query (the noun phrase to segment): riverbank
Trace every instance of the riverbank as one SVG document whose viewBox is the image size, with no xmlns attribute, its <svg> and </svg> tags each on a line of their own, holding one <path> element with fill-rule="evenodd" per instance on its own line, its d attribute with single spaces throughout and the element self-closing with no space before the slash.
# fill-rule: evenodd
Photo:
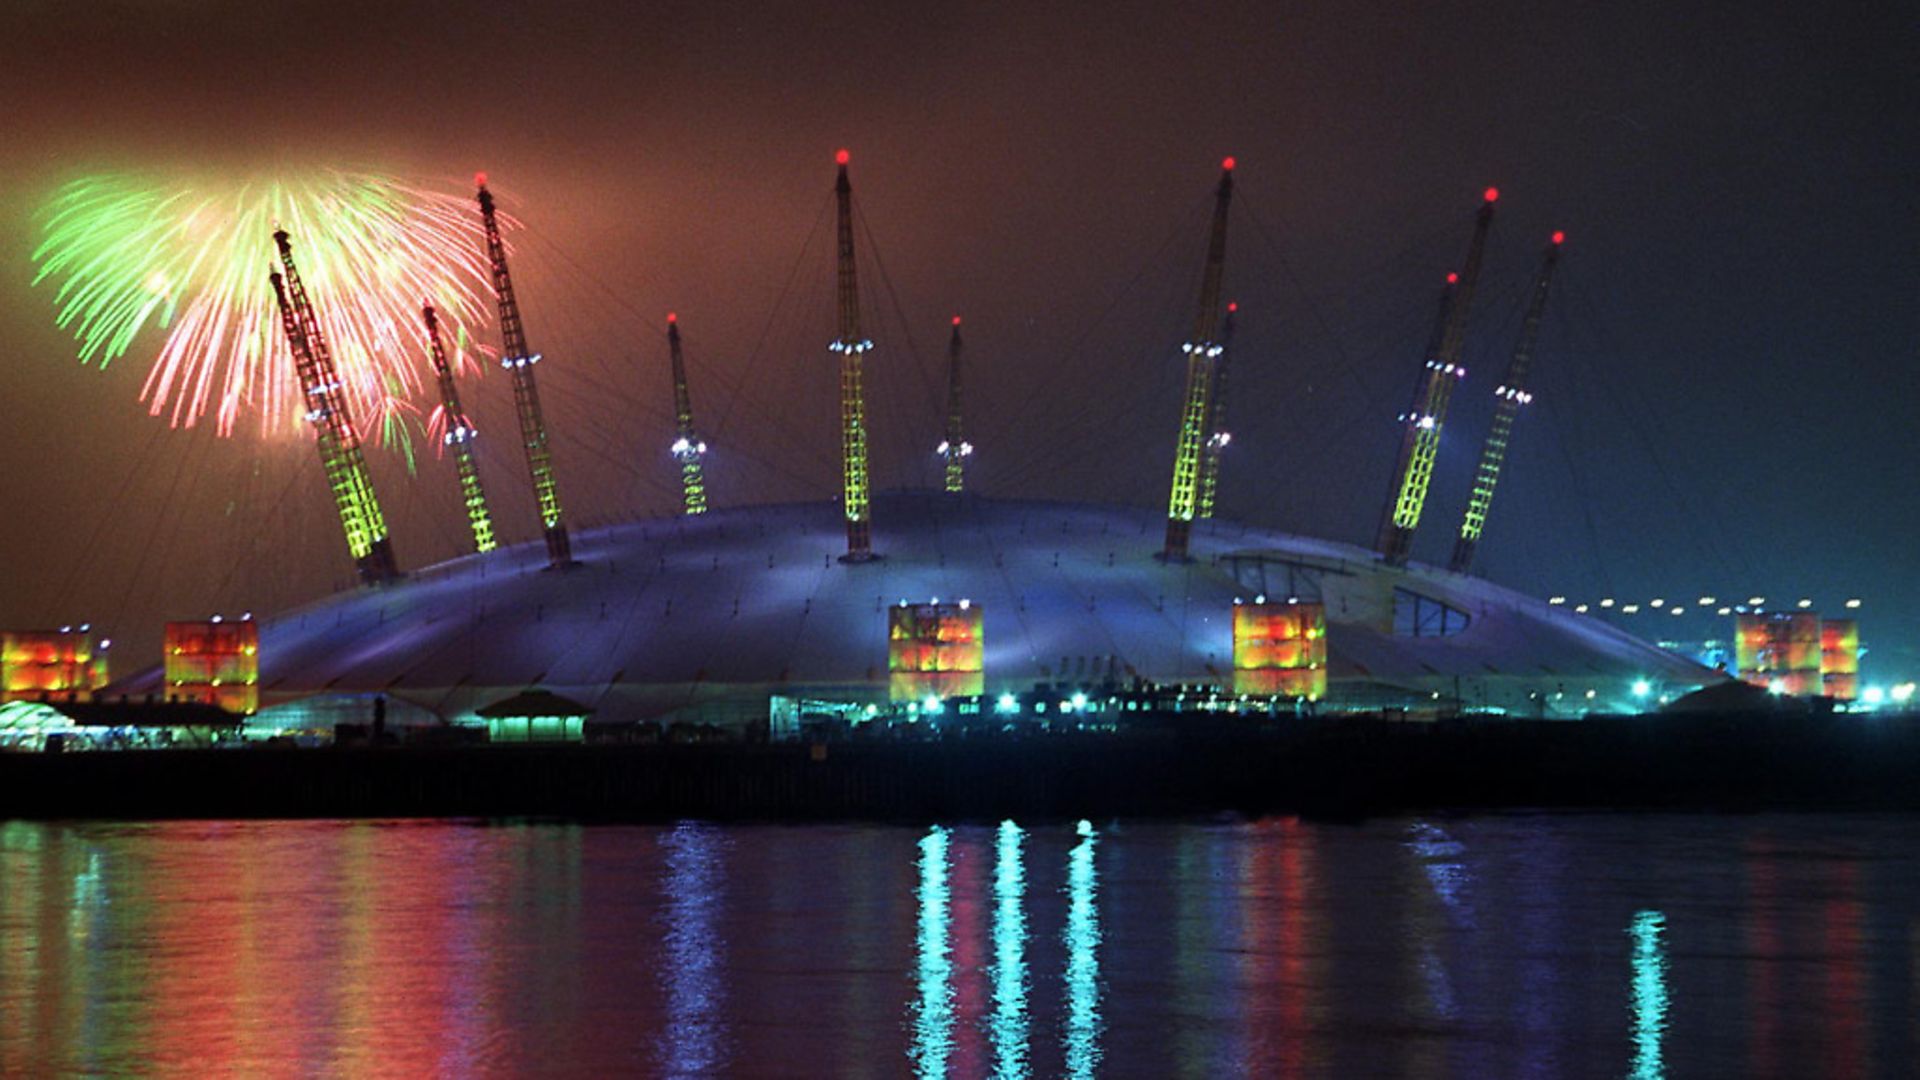
<svg viewBox="0 0 1920 1080">
<path fill-rule="evenodd" d="M 755 744 L 437 746 L 217 749 L 0 756 L 0 818 L 550 817 L 634 820 L 972 820 L 1298 814 L 1339 817 L 1412 812 L 1522 809 L 1920 810 L 1920 723 L 1912 717 L 1840 715 L 1825 717 L 1610 718 L 1577 722 L 1467 721 L 1424 724 L 1373 720 L 1287 721 L 1262 729 L 991 737 L 954 740 Z"/>
</svg>

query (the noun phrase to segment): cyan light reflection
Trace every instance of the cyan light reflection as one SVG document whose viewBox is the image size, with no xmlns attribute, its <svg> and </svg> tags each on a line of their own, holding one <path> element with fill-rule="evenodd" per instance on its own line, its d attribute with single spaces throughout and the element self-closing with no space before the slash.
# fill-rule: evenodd
<svg viewBox="0 0 1920 1080">
<path fill-rule="evenodd" d="M 1010 820 L 999 825 L 996 842 L 993 932 L 993 1008 L 989 1029 L 994 1055 L 994 1075 L 1005 1080 L 1022 1080 L 1030 1074 L 1027 1053 L 1028 1030 L 1027 1006 L 1026 923 L 1024 905 L 1025 882 L 1022 847 L 1024 832 Z"/>
<path fill-rule="evenodd" d="M 1098 953 L 1101 936 L 1097 903 L 1096 836 L 1091 823 L 1083 820 L 1077 825 L 1081 840 L 1069 853 L 1068 878 L 1069 906 L 1063 936 L 1067 951 L 1066 975 L 1067 1007 L 1063 1035 L 1066 1075 L 1078 1078 L 1094 1076 L 1101 1059 L 1101 1028 Z"/>
<path fill-rule="evenodd" d="M 908 1053 L 920 1077 L 944 1077 L 953 1043 L 952 966 L 949 953 L 949 830 L 935 826 L 920 842 L 918 905 L 919 917 L 916 938 L 919 996 L 912 1010 L 913 1042 Z"/>
<path fill-rule="evenodd" d="M 720 836 L 713 826 L 682 822 L 666 835 L 666 931 L 668 1024 L 665 1034 L 664 1059 L 672 1076 L 710 1076 L 723 1065 L 725 988 L 720 969 L 717 917 L 723 887 Z"/>
<path fill-rule="evenodd" d="M 1630 1076 L 1635 1080 L 1661 1080 L 1665 1075 L 1662 1048 L 1669 1002 L 1666 978 L 1667 963 L 1663 938 L 1665 919 L 1661 912 L 1648 910 L 1635 914 L 1630 930 L 1633 941 L 1632 970 L 1632 1000 L 1634 1055 Z"/>
</svg>

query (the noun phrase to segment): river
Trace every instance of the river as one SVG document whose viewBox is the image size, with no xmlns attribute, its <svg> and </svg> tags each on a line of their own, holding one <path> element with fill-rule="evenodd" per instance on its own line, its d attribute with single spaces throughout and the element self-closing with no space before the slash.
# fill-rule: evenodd
<svg viewBox="0 0 1920 1080">
<path fill-rule="evenodd" d="M 792 826 L 636 826 L 470 822 L 0 823 L 0 1073 L 214 1076 L 1144 1076 L 1675 1077 L 1912 1075 L 1920 1024 L 1920 817 L 1729 815 L 1486 815 L 1326 824 L 1305 821 Z"/>
</svg>

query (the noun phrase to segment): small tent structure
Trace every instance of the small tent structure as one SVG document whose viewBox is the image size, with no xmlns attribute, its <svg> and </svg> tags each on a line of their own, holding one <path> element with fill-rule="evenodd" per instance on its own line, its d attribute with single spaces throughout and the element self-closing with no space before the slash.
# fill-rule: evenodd
<svg viewBox="0 0 1920 1080">
<path fill-rule="evenodd" d="M 491 743 L 546 742 L 583 742 L 585 718 L 594 712 L 591 708 L 569 698 L 535 687 L 476 710 L 476 714 L 486 721 Z"/>
</svg>

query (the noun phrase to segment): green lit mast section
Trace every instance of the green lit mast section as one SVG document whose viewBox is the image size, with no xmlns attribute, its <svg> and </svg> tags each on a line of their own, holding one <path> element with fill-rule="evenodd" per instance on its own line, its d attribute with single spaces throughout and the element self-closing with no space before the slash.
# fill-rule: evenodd
<svg viewBox="0 0 1920 1080">
<path fill-rule="evenodd" d="M 422 306 L 422 315 L 427 332 L 431 359 L 441 396 L 444 425 L 443 441 L 454 455 L 464 503 L 473 533 L 476 553 L 486 553 L 498 547 L 472 443 L 478 432 L 462 408 L 454 377 L 443 347 L 435 308 L 430 303 Z"/>
<path fill-rule="evenodd" d="M 345 392 L 315 312 L 294 263 L 288 232 L 278 228 L 273 235 L 283 271 L 270 274 L 282 321 L 307 406 L 306 417 L 313 424 L 324 469 L 359 577 L 367 584 L 384 584 L 401 576 L 366 465 L 359 436 L 352 421 Z"/>
<path fill-rule="evenodd" d="M 962 407 L 962 357 L 961 316 L 955 315 L 952 319 L 952 329 L 949 347 L 947 418 L 945 438 L 935 450 L 945 461 L 945 491 L 956 494 L 964 492 L 965 461 L 973 452 L 973 446 L 965 440 Z"/>
<path fill-rule="evenodd" d="M 1217 190 L 1207 255 L 1193 335 L 1181 348 L 1187 357 L 1187 376 L 1173 470 L 1166 536 L 1161 558 L 1170 561 L 1186 561 L 1192 522 L 1198 511 L 1206 445 L 1212 435 L 1215 364 L 1225 348 L 1216 340 L 1234 159 L 1230 156 L 1222 161 L 1222 174 Z"/>
<path fill-rule="evenodd" d="M 1390 543 L 1394 521 L 1395 501 L 1401 486 L 1401 482 L 1412 456 L 1419 431 L 1418 420 L 1423 415 L 1429 396 L 1435 364 L 1450 316 L 1459 274 L 1450 271 L 1441 290 L 1430 335 L 1422 355 L 1427 358 L 1409 406 L 1397 418 L 1402 435 L 1391 484 L 1380 517 L 1376 543 L 1379 551 L 1384 552 Z"/>
<path fill-rule="evenodd" d="M 1195 516 L 1201 519 L 1212 519 L 1215 511 L 1219 476 L 1224 449 L 1231 443 L 1231 434 L 1227 426 L 1228 376 L 1238 303 L 1228 302 L 1219 340 L 1221 351 L 1214 377 L 1214 388 L 1208 437 L 1205 448 Z"/>
<path fill-rule="evenodd" d="M 851 207 L 851 187 L 848 175 L 849 152 L 843 148 L 836 153 L 838 173 L 836 185 L 837 221 L 837 262 L 838 336 L 828 349 L 840 354 L 841 436 L 843 455 L 843 501 L 848 548 L 841 562 L 860 562 L 872 560 L 868 447 L 861 357 L 874 346 L 861 332 Z"/>
<path fill-rule="evenodd" d="M 503 345 L 501 360 L 511 377 L 520 429 L 551 567 L 560 568 L 572 565 L 570 539 L 552 469 L 548 437 L 540 404 L 534 366 L 542 359 L 529 348 L 509 272 L 504 244 L 498 224 L 494 202 L 486 183 L 486 174 L 476 174 L 477 197 L 483 220 L 494 288 L 497 296 Z"/>
<path fill-rule="evenodd" d="M 1459 362 L 1468 316 L 1498 193 L 1490 186 L 1478 213 L 1467 259 L 1455 285 L 1436 343 L 1428 351 L 1420 387 L 1412 409 L 1402 417 L 1403 439 L 1388 507 L 1375 549 L 1391 565 L 1403 565 L 1409 557 L 1430 486 L 1448 405 L 1456 383 L 1467 373 Z"/>
<path fill-rule="evenodd" d="M 676 416 L 676 438 L 671 447 L 671 452 L 680 465 L 685 515 L 704 514 L 709 509 L 703 474 L 702 461 L 708 445 L 696 433 L 680 334 L 675 313 L 668 313 L 667 329 Z"/>
<path fill-rule="evenodd" d="M 1554 232 L 1544 254 L 1541 267 L 1534 283 L 1518 340 L 1501 385 L 1495 390 L 1496 408 L 1475 475 L 1474 486 L 1449 565 L 1451 572 L 1466 573 L 1470 570 L 1509 445 L 1512 428 L 1521 407 L 1532 401 L 1528 378 L 1542 318 L 1565 233 Z"/>
</svg>

